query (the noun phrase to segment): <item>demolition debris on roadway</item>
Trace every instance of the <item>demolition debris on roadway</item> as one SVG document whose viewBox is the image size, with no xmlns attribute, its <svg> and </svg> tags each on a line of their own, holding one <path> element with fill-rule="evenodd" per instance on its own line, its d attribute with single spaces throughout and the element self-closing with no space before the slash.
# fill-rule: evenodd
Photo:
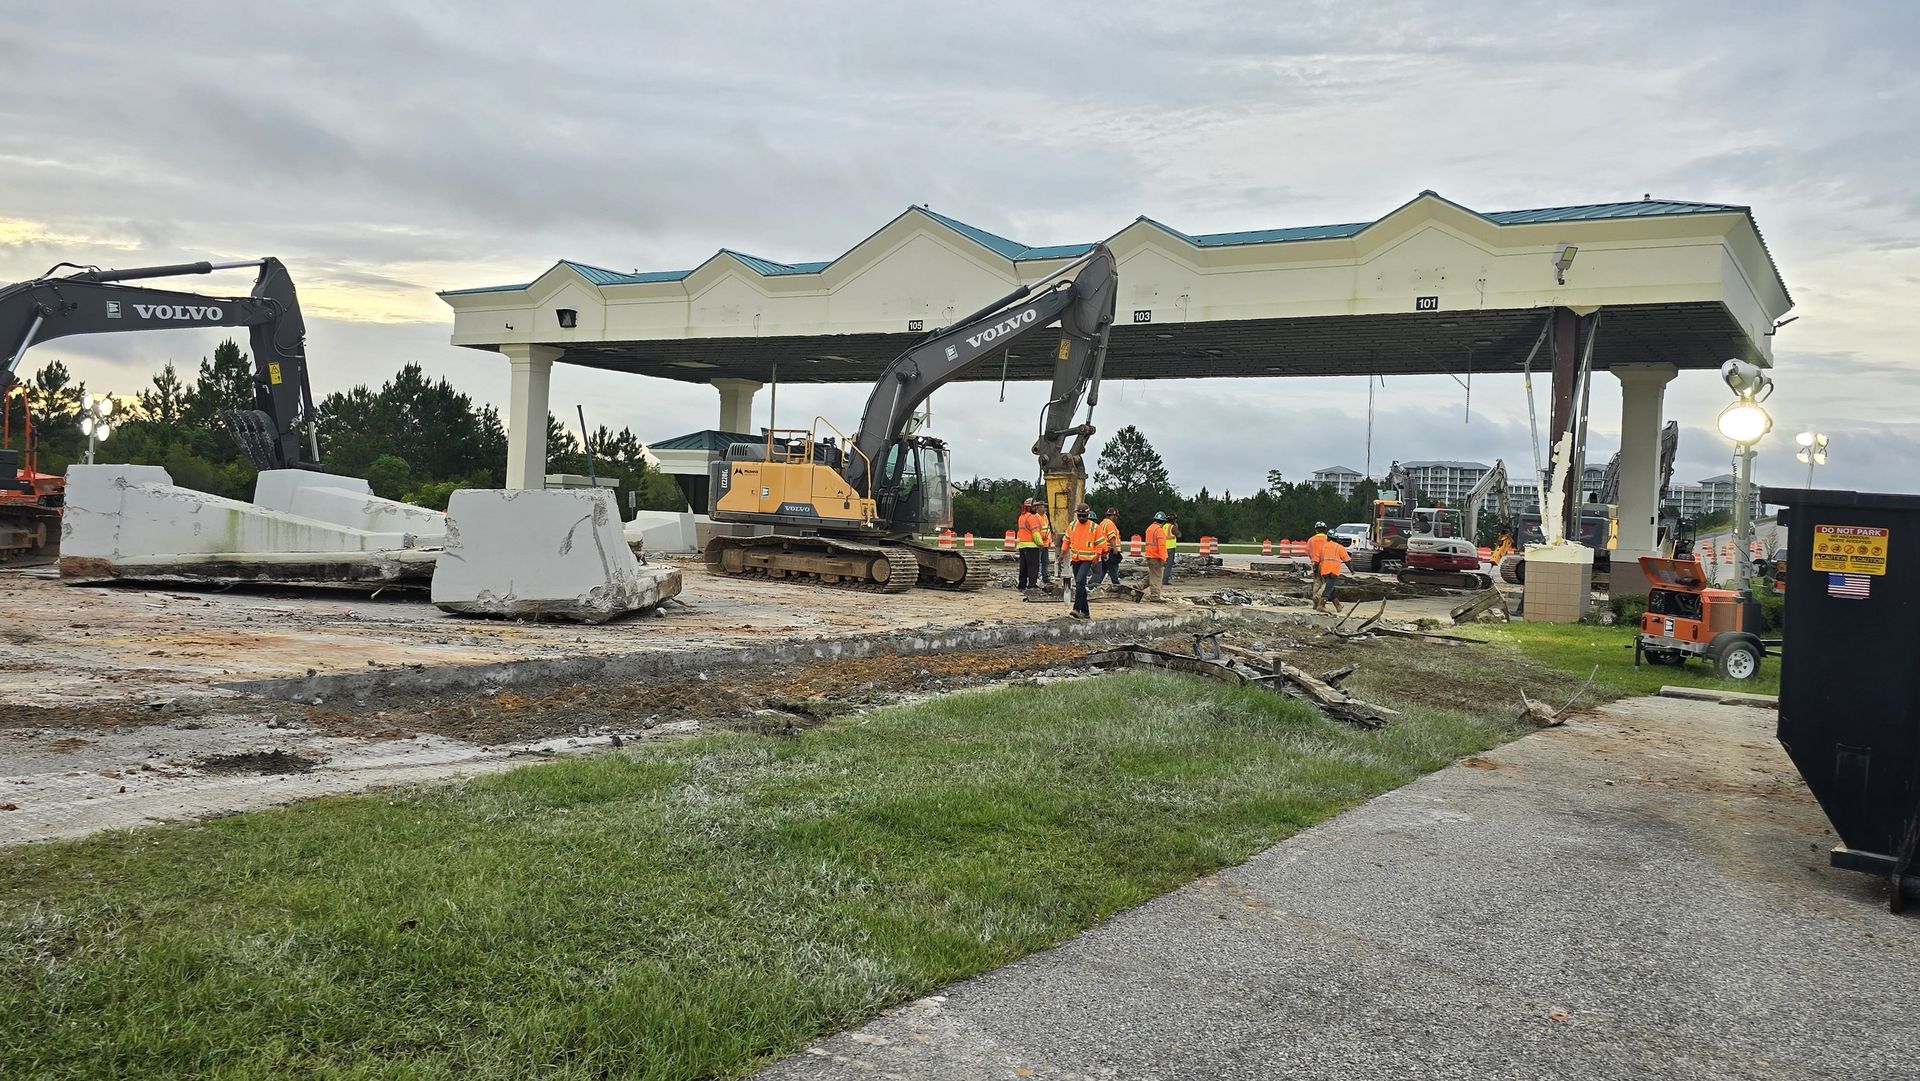
<svg viewBox="0 0 1920 1081">
<path fill-rule="evenodd" d="M 1162 605 L 1100 594 L 1090 624 L 995 586 L 974 592 L 912 591 L 878 605 L 859 591 L 712 575 L 693 557 L 651 563 L 683 573 L 687 590 L 648 612 L 599 625 L 466 619 L 439 612 L 418 591 L 280 587 L 227 589 L 159 583 L 75 586 L 34 567 L 0 571 L 0 602 L 10 614 L 7 657 L 0 660 L 1 844 L 211 816 L 329 793 L 489 772 L 539 759 L 723 729 L 789 734 L 845 713 L 1003 682 L 1073 678 L 1152 655 L 1232 652 L 1246 679 L 1295 694 L 1320 677 L 1318 709 L 1360 724 L 1390 720 L 1390 712 L 1350 701 L 1337 685 L 1357 664 L 1360 682 L 1419 669 L 1421 678 L 1392 685 L 1392 698 L 1446 708 L 1483 691 L 1478 675 L 1423 656 L 1436 652 L 1420 627 L 1443 623 L 1462 595 L 1367 580 L 1344 623 L 1306 613 L 1305 580 L 1196 562 L 1183 566 Z"/>
</svg>

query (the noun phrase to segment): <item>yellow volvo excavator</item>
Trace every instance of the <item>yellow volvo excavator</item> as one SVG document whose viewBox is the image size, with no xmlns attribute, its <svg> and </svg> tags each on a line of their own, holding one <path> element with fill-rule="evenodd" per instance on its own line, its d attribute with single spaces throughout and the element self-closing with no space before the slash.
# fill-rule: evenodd
<svg viewBox="0 0 1920 1081">
<path fill-rule="evenodd" d="M 1051 390 L 1034 447 L 1056 522 L 1063 524 L 1085 489 L 1084 452 L 1116 304 L 1117 276 L 1114 258 L 1105 245 L 1096 245 L 1086 256 L 1056 273 L 1041 291 L 1026 285 L 966 318 L 931 334 L 889 364 L 870 394 L 860 425 L 850 438 L 819 418 L 812 429 L 769 430 L 760 442 L 735 444 L 712 468 L 712 519 L 735 526 L 734 534 L 714 537 L 704 555 L 715 573 L 804 579 L 895 593 L 915 586 L 973 590 L 984 584 L 984 562 L 972 552 L 927 545 L 914 536 L 946 528 L 952 521 L 949 455 L 944 441 L 916 433 L 916 413 L 936 389 L 1006 352 L 1059 326 Z M 1088 420 L 1072 423 L 1083 397 L 1088 404 Z"/>
</svg>

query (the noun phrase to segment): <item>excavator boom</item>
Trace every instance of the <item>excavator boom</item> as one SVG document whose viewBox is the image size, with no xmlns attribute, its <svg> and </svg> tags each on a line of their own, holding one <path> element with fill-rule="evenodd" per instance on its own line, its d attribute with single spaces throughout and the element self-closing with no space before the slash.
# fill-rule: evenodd
<svg viewBox="0 0 1920 1081">
<path fill-rule="evenodd" d="M 71 335 L 185 328 L 249 327 L 254 369 L 254 407 L 222 418 L 258 468 L 316 467 L 318 455 L 310 433 L 314 414 L 304 348 L 304 325 L 294 287 L 283 263 L 274 258 L 225 263 L 203 262 L 117 270 L 75 267 L 77 273 L 39 278 L 0 287 L 0 352 L 0 390 L 11 384 L 26 350 L 43 342 Z M 259 268 L 253 290 L 245 297 L 209 296 L 124 283 L 248 267 Z M 308 447 L 301 446 L 301 428 L 308 428 Z"/>
</svg>

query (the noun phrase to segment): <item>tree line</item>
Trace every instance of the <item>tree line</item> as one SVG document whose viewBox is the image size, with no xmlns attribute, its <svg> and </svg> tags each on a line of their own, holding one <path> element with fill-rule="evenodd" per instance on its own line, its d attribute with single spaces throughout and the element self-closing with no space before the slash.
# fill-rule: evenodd
<svg viewBox="0 0 1920 1081">
<path fill-rule="evenodd" d="M 476 403 L 445 380 L 430 381 L 418 364 L 408 364 L 377 389 L 361 385 L 325 396 L 316 406 L 320 459 L 327 473 L 365 478 L 376 494 L 442 510 L 458 487 L 501 487 L 505 480 L 507 433 L 497 408 Z M 256 471 L 218 422 L 221 412 L 253 408 L 253 365 L 238 343 L 228 338 L 200 362 L 190 381 L 169 361 L 130 402 L 122 402 L 109 436 L 95 448 L 96 461 L 162 466 L 179 486 L 241 500 L 252 497 Z M 58 359 L 43 364 L 27 382 L 40 471 L 58 474 L 84 458 L 88 439 L 81 425 L 86 386 Z M 616 494 L 624 515 L 634 509 L 684 510 L 686 501 L 677 484 L 645 464 L 643 443 L 627 427 L 614 432 L 602 425 L 591 435 L 594 474 L 621 482 Z M 588 473 L 582 438 L 556 418 L 548 416 L 547 473 Z M 9 396 L 8 446 L 25 447 L 21 398 Z"/>
</svg>

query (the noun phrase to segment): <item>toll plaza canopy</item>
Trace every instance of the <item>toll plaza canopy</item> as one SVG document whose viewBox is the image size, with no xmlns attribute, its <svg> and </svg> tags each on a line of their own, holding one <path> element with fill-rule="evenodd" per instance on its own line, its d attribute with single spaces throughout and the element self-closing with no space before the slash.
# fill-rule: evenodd
<svg viewBox="0 0 1920 1081">
<path fill-rule="evenodd" d="M 1582 371 L 1611 371 L 1623 387 L 1617 565 L 1632 566 L 1631 552 L 1653 552 L 1661 486 L 1657 459 L 1665 385 L 1682 369 L 1713 369 L 1733 357 L 1772 366 L 1772 332 L 1793 303 L 1747 206 L 1655 199 L 1482 213 L 1427 191 L 1375 221 L 1192 235 L 1142 216 L 1105 240 L 1118 261 L 1119 304 L 1104 373 L 1107 379 L 1502 373 L 1532 369 L 1552 372 L 1551 445 L 1572 430 Z M 451 290 L 440 294 L 454 312 L 453 344 L 500 352 L 510 363 L 508 485 L 538 488 L 544 477 L 549 372 L 555 362 L 714 385 L 720 396 L 718 431 L 753 432 L 753 397 L 768 381 L 869 383 L 924 334 L 960 319 L 1026 283 L 1041 286 L 1092 248 L 1090 243 L 1032 247 L 921 207 L 911 207 L 831 261 L 788 265 L 725 248 L 690 270 L 622 272 L 563 260 L 524 284 Z M 1003 373 L 1014 380 L 1051 378 L 1052 340 L 1009 354 Z M 987 363 L 970 378 L 999 379 L 1003 365 Z"/>
<path fill-rule="evenodd" d="M 1732 356 L 1770 365 L 1770 330 L 1792 303 L 1748 207 L 1655 199 L 1483 214 L 1427 191 L 1374 222 L 1191 235 L 1143 216 L 1106 239 L 1119 263 L 1121 299 L 1105 371 L 1112 378 L 1519 372 L 1552 309 L 1607 313 L 1592 356 L 1595 369 L 1646 363 L 1710 369 Z M 1068 264 L 1092 247 L 1088 242 L 1035 248 L 919 207 L 911 207 L 831 262 L 784 264 L 725 248 L 691 270 L 621 272 L 563 260 L 528 283 L 441 292 L 455 316 L 452 344 L 516 354 L 527 345 L 560 362 L 685 381 L 868 382 L 921 335 Z M 1050 350 L 1032 347 L 1008 360 L 1009 378 L 1047 378 Z M 971 376 L 1000 379 L 997 363 Z"/>
</svg>

